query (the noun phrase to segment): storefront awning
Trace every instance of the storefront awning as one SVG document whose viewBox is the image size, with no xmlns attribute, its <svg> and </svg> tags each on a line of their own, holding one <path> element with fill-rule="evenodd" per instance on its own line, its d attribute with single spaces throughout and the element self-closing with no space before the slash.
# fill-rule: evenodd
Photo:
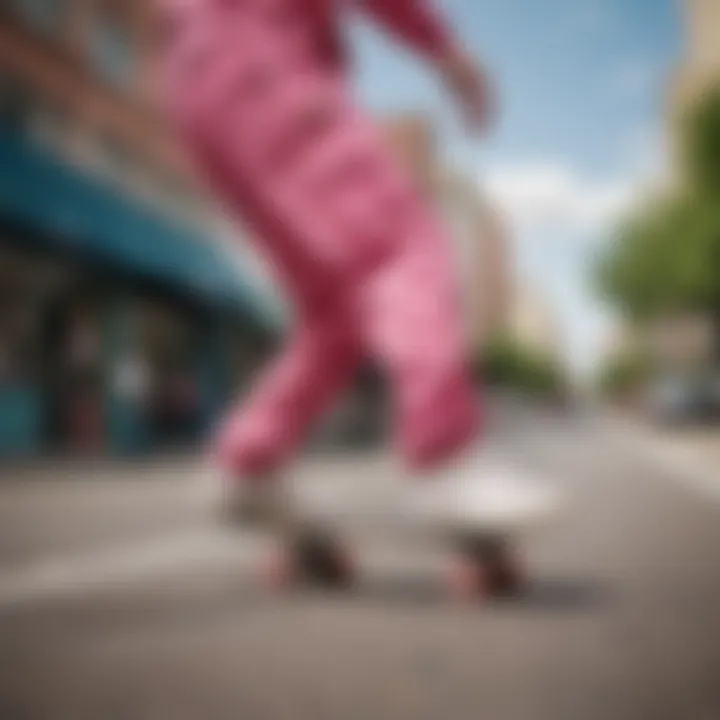
<svg viewBox="0 0 720 720">
<path fill-rule="evenodd" d="M 2 130 L 0 134 L 0 215 L 65 249 L 85 254 L 133 273 L 161 281 L 198 296 L 202 301 L 249 312 L 265 325 L 279 325 L 282 321 L 275 298 L 259 292 L 256 286 L 239 272 L 237 264 L 229 261 L 228 250 L 168 220 L 157 213 L 51 155 L 46 149 L 37 147 L 19 134 Z"/>
</svg>

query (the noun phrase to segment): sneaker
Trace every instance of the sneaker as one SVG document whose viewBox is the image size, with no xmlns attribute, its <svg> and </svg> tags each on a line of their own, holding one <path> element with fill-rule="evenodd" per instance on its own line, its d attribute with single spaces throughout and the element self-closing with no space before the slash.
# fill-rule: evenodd
<svg viewBox="0 0 720 720">
<path fill-rule="evenodd" d="M 557 492 L 550 486 L 530 479 L 506 466 L 482 462 L 471 471 L 466 468 L 456 471 L 451 475 L 428 482 L 413 483 L 409 488 L 408 509 L 419 522 L 455 530 L 460 528 L 514 532 L 534 527 L 552 515 L 558 506 Z"/>
<path fill-rule="evenodd" d="M 281 484 L 272 479 L 266 479 L 250 481 L 244 480 L 213 467 L 206 475 L 206 482 L 211 505 L 223 520 L 231 524 L 252 527 L 266 526 L 281 521 L 287 510 L 286 494 Z"/>
</svg>

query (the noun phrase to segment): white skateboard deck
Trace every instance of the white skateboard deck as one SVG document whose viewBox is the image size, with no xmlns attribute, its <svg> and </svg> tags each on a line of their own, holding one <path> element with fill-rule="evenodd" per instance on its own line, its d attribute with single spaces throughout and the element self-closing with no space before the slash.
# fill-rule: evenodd
<svg viewBox="0 0 720 720">
<path fill-rule="evenodd" d="M 398 482 L 390 486 L 358 486 L 350 488 L 332 483 L 299 485 L 293 488 L 292 502 L 299 516 L 311 523 L 318 523 L 340 531 L 366 528 L 393 535 L 407 532 L 417 535 L 491 535 L 510 539 L 534 533 L 549 525 L 557 516 L 562 506 L 560 495 L 556 488 L 501 466 L 484 466 L 473 474 L 465 474 L 451 480 L 426 480 Z"/>
<path fill-rule="evenodd" d="M 364 481 L 344 482 L 344 478 L 305 479 L 301 482 L 288 482 L 283 490 L 285 500 L 295 516 L 304 523 L 321 526 L 340 533 L 369 531 L 394 537 L 408 535 L 418 538 L 427 538 L 466 535 L 490 536 L 512 540 L 540 531 L 554 521 L 563 505 L 560 493 L 550 484 L 528 476 L 507 465 L 484 461 L 473 468 L 448 479 L 379 479 L 370 474 Z M 215 476 L 214 502 L 222 501 L 221 478 Z"/>
</svg>

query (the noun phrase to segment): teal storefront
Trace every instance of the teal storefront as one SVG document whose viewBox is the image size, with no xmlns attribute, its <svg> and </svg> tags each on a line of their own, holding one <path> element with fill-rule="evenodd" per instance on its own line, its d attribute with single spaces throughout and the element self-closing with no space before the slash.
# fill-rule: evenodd
<svg viewBox="0 0 720 720">
<path fill-rule="evenodd" d="M 103 429 L 102 445 L 108 452 L 129 453 L 152 448 L 155 440 L 148 417 L 116 381 L 123 362 L 128 364 L 141 344 L 138 329 L 154 305 L 165 309 L 181 327 L 183 363 L 158 365 L 160 375 L 177 369 L 190 384 L 196 412 L 188 436 L 201 434 L 215 419 L 238 381 L 234 371 L 239 336 L 252 343 L 273 337 L 282 330 L 282 318 L 274 298 L 258 292 L 229 259 L 225 250 L 103 185 L 36 146 L 17 133 L 0 131 L 0 246 L 11 246 L 20 271 L 4 259 L 6 282 L 0 281 L 10 297 L 12 280 L 16 280 L 14 299 L 19 320 L 7 313 L 5 327 L 0 313 L 0 456 L 47 452 L 53 404 L 64 407 L 60 394 L 75 386 L 58 373 L 58 327 L 66 328 L 69 319 L 92 330 L 95 364 L 82 381 L 92 400 Z M 18 353 L 13 365 L 3 355 L 3 331 L 26 354 Z M 48 279 L 58 270 L 63 280 Z M 168 348 L 163 354 L 174 360 Z M 16 337 L 31 338 L 21 343 Z"/>
<path fill-rule="evenodd" d="M 36 387 L 30 385 L 19 384 L 12 387 L 0 388 L 0 456 L 36 454 L 40 449 L 40 429 L 42 425 L 42 402 Z"/>
</svg>

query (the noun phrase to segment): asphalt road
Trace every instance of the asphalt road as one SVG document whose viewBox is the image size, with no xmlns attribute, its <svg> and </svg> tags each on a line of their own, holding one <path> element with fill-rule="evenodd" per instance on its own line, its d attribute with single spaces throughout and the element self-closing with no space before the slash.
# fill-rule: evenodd
<svg viewBox="0 0 720 720">
<path fill-rule="evenodd" d="M 506 415 L 494 433 L 493 446 L 567 491 L 570 510 L 526 551 L 534 582 L 525 597 L 474 608 L 455 608 L 443 600 L 433 559 L 422 552 L 374 545 L 358 548 L 367 566 L 364 582 L 354 595 L 305 594 L 287 598 L 269 598 L 248 581 L 253 549 L 215 525 L 201 502 L 191 462 L 144 467 L 50 468 L 16 473 L 0 485 L 0 720 L 111 720 L 318 719 L 587 720 L 715 720 L 720 712 L 720 508 L 686 486 L 676 471 L 665 471 L 625 434 L 593 418 L 563 418 L 522 410 Z M 392 471 L 385 456 L 336 456 L 305 459 L 298 481 L 323 475 L 347 483 L 383 483 Z"/>
</svg>

